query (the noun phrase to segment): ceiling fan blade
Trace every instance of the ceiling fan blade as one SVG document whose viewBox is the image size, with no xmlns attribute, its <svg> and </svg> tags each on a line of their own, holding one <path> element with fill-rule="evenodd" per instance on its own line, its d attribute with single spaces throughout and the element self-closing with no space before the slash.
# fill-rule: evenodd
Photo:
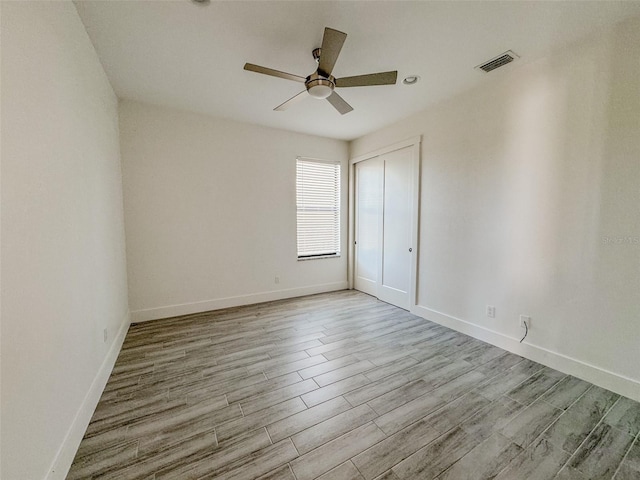
<svg viewBox="0 0 640 480">
<path fill-rule="evenodd" d="M 291 74 L 273 69 L 252 64 L 246 63 L 244 67 L 245 70 L 251 71 L 272 76 L 303 83 L 306 81 L 306 78 L 297 75 Z"/>
<path fill-rule="evenodd" d="M 353 110 L 353 108 L 339 95 L 334 91 L 327 99 L 338 112 L 343 115 Z"/>
<path fill-rule="evenodd" d="M 348 34 L 326 27 L 324 31 L 318 70 L 321 75 L 328 77 L 332 72 L 346 38 Z"/>
<path fill-rule="evenodd" d="M 355 87 L 362 86 L 385 85 L 392 85 L 396 83 L 398 71 L 387 71 L 389 72 L 384 72 L 354 76 L 336 79 L 336 87 Z"/>
<path fill-rule="evenodd" d="M 305 98 L 306 98 L 307 90 L 303 90 L 303 91 L 289 99 L 280 105 L 275 108 L 274 107 L 274 111 L 283 111 L 287 109 L 291 106 L 297 103 L 301 100 Z"/>
</svg>

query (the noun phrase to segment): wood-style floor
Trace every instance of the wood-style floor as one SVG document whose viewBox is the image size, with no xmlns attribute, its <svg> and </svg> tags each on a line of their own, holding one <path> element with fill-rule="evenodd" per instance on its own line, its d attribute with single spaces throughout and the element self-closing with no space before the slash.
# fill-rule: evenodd
<svg viewBox="0 0 640 480">
<path fill-rule="evenodd" d="M 618 395 L 425 320 L 356 291 L 345 291 L 133 325 L 71 468 L 68 479 L 243 479 L 296 480 L 429 479 L 447 480 L 640 479 L 640 404 Z"/>
</svg>

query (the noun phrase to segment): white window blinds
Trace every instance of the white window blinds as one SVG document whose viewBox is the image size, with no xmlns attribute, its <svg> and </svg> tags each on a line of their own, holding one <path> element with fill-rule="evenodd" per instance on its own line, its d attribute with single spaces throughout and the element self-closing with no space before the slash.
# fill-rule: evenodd
<svg viewBox="0 0 640 480">
<path fill-rule="evenodd" d="M 298 259 L 328 256 L 336 256 L 340 254 L 340 163 L 298 158 L 297 163 L 296 194 L 297 202 L 297 243 Z"/>
</svg>

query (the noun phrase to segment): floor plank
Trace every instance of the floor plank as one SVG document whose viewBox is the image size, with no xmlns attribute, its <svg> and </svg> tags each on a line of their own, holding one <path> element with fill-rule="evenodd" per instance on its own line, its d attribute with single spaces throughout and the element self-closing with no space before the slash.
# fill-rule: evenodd
<svg viewBox="0 0 640 480">
<path fill-rule="evenodd" d="M 350 432 L 319 447 L 293 461 L 291 464 L 293 472 L 298 480 L 311 480 L 337 466 L 360 453 L 376 443 L 384 439 L 385 435 L 372 421 L 355 429 Z"/>
</svg>

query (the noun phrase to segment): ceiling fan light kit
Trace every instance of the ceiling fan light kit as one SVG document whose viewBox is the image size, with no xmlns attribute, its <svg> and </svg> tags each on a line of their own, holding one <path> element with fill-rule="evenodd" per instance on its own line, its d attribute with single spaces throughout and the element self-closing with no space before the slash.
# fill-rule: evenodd
<svg viewBox="0 0 640 480">
<path fill-rule="evenodd" d="M 243 66 L 245 70 L 303 83 L 306 89 L 275 108 L 274 111 L 282 111 L 306 97 L 305 92 L 317 99 L 326 99 L 337 111 L 343 115 L 354 109 L 339 95 L 333 90 L 336 88 L 381 85 L 394 85 L 397 80 L 397 71 L 382 72 L 341 78 L 337 79 L 333 77 L 332 72 L 346 38 L 348 34 L 326 27 L 324 31 L 322 46 L 313 50 L 312 54 L 318 65 L 317 70 L 309 76 L 304 77 L 253 64 L 247 63 Z"/>
<path fill-rule="evenodd" d="M 332 80 L 333 77 L 325 78 L 322 77 L 316 73 L 308 77 L 305 83 L 308 94 L 317 99 L 325 99 L 331 95 L 335 87 L 335 83 Z"/>
</svg>

